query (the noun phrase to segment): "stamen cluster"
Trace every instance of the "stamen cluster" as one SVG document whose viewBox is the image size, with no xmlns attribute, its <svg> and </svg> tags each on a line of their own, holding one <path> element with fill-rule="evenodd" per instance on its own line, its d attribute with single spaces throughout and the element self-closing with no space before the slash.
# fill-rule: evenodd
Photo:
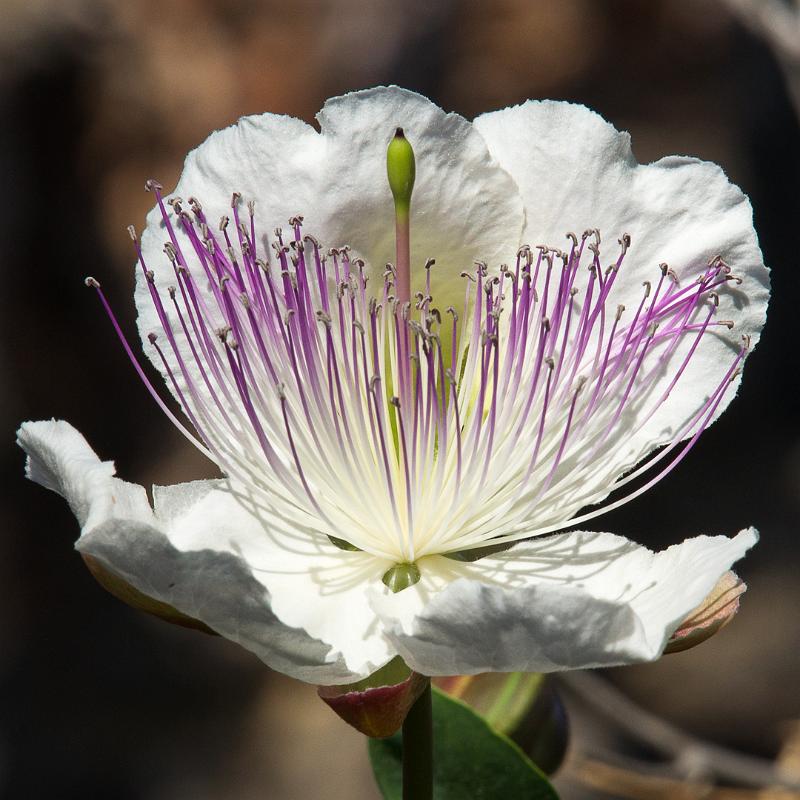
<svg viewBox="0 0 800 800">
<path fill-rule="evenodd" d="M 434 303 L 431 260 L 425 266 L 425 288 L 404 304 L 395 299 L 395 270 L 388 264 L 378 288 L 369 285 L 366 265 L 346 247 L 324 250 L 314 237 L 303 232 L 302 217 L 291 218 L 288 233 L 276 229 L 270 245 L 258 238 L 253 203 L 243 220 L 240 195 L 234 194 L 231 214 L 213 228 L 196 199 L 164 202 L 159 184 L 152 183 L 168 238 L 164 248 L 176 280 L 164 293 L 148 267 L 136 235 L 131 232 L 160 326 L 147 336 L 194 433 L 173 415 L 140 368 L 96 280 L 86 279 L 96 289 L 142 379 L 167 415 L 233 482 L 245 488 L 268 509 L 270 521 L 399 563 L 511 542 L 575 525 L 639 495 L 679 463 L 712 419 L 748 347 L 745 340 L 717 387 L 679 429 L 669 432 L 665 447 L 624 477 L 597 478 L 599 461 L 639 432 L 666 401 L 706 336 L 731 321 L 716 319 L 717 290 L 735 278 L 721 258 L 711 259 L 694 282 L 683 285 L 665 263 L 644 287 L 636 309 L 614 304 L 614 286 L 631 243 L 625 234 L 613 264 L 601 267 L 599 231 L 569 234 L 567 249 L 521 247 L 512 268 L 504 264 L 496 275 L 482 262 L 466 273 L 463 306 L 440 309 Z M 577 515 L 666 458 L 666 467 L 615 503 Z"/>
</svg>

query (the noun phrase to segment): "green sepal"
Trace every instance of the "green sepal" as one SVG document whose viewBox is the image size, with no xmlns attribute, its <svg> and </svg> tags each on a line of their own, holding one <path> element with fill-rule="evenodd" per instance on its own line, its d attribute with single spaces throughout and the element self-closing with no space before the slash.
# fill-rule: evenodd
<svg viewBox="0 0 800 800">
<path fill-rule="evenodd" d="M 332 544 L 341 550 L 352 552 L 361 552 L 360 548 L 343 539 L 329 535 L 328 534 L 328 538 Z"/>
<path fill-rule="evenodd" d="M 138 610 L 160 618 L 169 623 L 196 630 L 216 636 L 216 632 L 201 621 L 186 615 L 166 603 L 151 597 L 140 591 L 106 567 L 95 557 L 85 554 L 81 554 L 83 561 L 97 582 L 107 591 L 121 601 Z"/>
<path fill-rule="evenodd" d="M 367 736 L 380 738 L 390 736 L 399 730 L 411 708 L 430 683 L 429 679 L 414 672 L 408 667 L 399 655 L 383 667 L 363 680 L 347 685 L 318 687 L 318 696 L 347 723 Z"/>
<path fill-rule="evenodd" d="M 343 692 L 364 691 L 368 689 L 399 684 L 407 679 L 413 673 L 400 656 L 396 656 L 377 671 L 359 681 L 337 687 Z"/>
</svg>

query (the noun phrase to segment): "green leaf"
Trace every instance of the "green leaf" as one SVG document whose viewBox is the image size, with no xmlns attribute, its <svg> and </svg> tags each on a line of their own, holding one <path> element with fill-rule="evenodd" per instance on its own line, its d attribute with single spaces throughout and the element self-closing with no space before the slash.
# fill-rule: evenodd
<svg viewBox="0 0 800 800">
<path fill-rule="evenodd" d="M 547 775 L 552 775 L 560 766 L 566 753 L 569 731 L 569 725 L 563 705 L 547 676 L 540 673 L 484 673 L 475 675 L 440 677 L 433 679 L 435 685 L 449 696 L 463 701 L 477 713 L 495 730 L 507 736 L 520 746 L 525 754 Z"/>
<path fill-rule="evenodd" d="M 465 704 L 434 688 L 433 697 L 434 739 L 434 800 L 509 800 L 513 798 L 528 800 L 559 800 L 556 792 L 543 774 L 515 743 L 490 727 L 486 721 Z M 369 741 L 369 754 L 378 785 L 385 800 L 402 800 L 402 742 L 400 734 L 387 739 Z"/>
</svg>

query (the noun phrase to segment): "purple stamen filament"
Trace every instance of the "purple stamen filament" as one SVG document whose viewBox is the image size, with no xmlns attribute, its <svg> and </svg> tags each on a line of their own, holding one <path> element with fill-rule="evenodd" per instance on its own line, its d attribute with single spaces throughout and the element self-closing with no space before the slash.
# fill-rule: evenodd
<svg viewBox="0 0 800 800">
<path fill-rule="evenodd" d="M 174 273 L 171 283 L 151 272 L 136 238 L 132 235 L 159 325 L 148 337 L 167 380 L 197 435 L 192 434 L 161 399 L 134 356 L 98 283 L 90 278 L 127 353 L 152 396 L 174 424 L 231 479 L 266 504 L 273 516 L 305 532 L 333 538 L 397 563 L 527 538 L 582 523 L 641 494 L 681 461 L 713 418 L 745 354 L 747 342 L 732 356 L 729 371 L 681 427 L 657 442 L 667 446 L 620 479 L 656 442 L 643 434 L 645 425 L 669 399 L 704 340 L 730 321 L 715 319 L 718 294 L 733 276 L 720 258 L 705 266 L 696 282 L 682 287 L 664 264 L 658 281 L 646 284 L 636 308 L 627 312 L 613 300 L 615 283 L 631 241 L 626 235 L 614 265 L 602 269 L 597 231 L 571 238 L 570 250 L 521 248 L 513 269 L 503 266 L 497 278 L 481 263 L 467 277 L 463 314 L 450 307 L 444 315 L 434 306 L 430 261 L 426 266 L 425 291 L 402 303 L 395 297 L 395 272 L 389 268 L 372 300 L 363 263 L 344 248 L 324 252 L 312 236 L 303 236 L 301 216 L 290 219 L 291 237 L 276 230 L 271 253 L 257 254 L 257 228 L 252 204 L 245 224 L 234 194 L 231 220 L 224 218 L 215 234 L 196 200 L 190 199 L 191 215 L 176 198 L 165 205 L 158 185 L 151 181 L 169 240 L 164 248 Z M 667 465 L 624 497 L 577 515 L 664 460 Z"/>
</svg>

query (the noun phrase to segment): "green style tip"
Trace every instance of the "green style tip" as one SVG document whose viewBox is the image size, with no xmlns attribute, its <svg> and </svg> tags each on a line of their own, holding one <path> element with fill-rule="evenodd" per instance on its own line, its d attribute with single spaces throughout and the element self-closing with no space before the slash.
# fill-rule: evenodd
<svg viewBox="0 0 800 800">
<path fill-rule="evenodd" d="M 415 179 L 415 158 L 413 148 L 405 136 L 402 128 L 398 126 L 387 150 L 387 176 L 394 200 L 396 212 L 408 212 Z"/>
</svg>

